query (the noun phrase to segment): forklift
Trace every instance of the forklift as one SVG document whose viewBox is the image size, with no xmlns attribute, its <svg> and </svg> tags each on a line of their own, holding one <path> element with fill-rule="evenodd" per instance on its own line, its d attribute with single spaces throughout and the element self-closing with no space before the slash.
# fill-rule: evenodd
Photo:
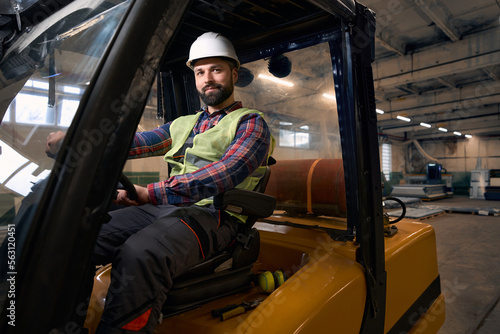
<svg viewBox="0 0 500 334">
<path fill-rule="evenodd" d="M 99 323 L 107 289 L 126 289 L 126 276 L 121 287 L 109 286 L 110 265 L 98 268 L 90 266 L 94 243 L 119 185 L 131 190 L 131 185 L 149 177 L 158 181 L 168 176 L 163 160 L 126 161 L 135 131 L 153 128 L 182 116 L 196 113 L 200 106 L 192 72 L 185 64 L 191 42 L 204 32 L 217 31 L 233 42 L 242 66 L 235 93 L 245 106 L 261 110 L 277 142 L 266 183 L 259 192 L 217 194 L 215 201 L 221 209 L 247 214 L 249 232 L 234 247 L 176 278 L 154 333 L 437 333 L 445 318 L 445 301 L 441 292 L 434 230 L 430 225 L 398 219 L 397 223 L 384 218 L 372 65 L 374 59 L 375 13 L 355 0 L 170 0 L 21 0 L 0 5 L 0 186 L 0 235 L 2 242 L 0 289 L 1 333 L 93 333 Z M 48 157 L 44 151 L 47 134 L 63 130 L 66 134 L 56 155 Z M 92 288 L 86 280 L 88 272 L 95 274 Z M 235 248 L 251 256 L 235 255 Z"/>
</svg>

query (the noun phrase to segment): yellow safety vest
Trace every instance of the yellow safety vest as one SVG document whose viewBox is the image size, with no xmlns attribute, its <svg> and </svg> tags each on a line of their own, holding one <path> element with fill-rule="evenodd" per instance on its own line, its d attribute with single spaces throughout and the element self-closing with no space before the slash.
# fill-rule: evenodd
<svg viewBox="0 0 500 334">
<path fill-rule="evenodd" d="M 168 153 L 164 156 L 164 160 L 171 166 L 170 176 L 191 173 L 213 162 L 219 161 L 226 150 L 234 139 L 240 119 L 245 115 L 256 113 L 263 116 L 261 112 L 253 109 L 241 108 L 231 112 L 225 116 L 213 127 L 202 133 L 198 134 L 193 137 L 189 137 L 190 134 L 197 121 L 202 113 L 180 117 L 173 121 L 170 127 L 170 133 L 172 141 L 172 146 Z M 264 175 L 265 170 L 265 166 L 260 166 L 249 176 L 241 183 L 236 186 L 236 188 L 249 190 L 253 190 Z M 207 189 L 206 198 L 194 204 L 203 205 L 212 203 L 213 190 Z M 272 153 L 274 141 L 272 141 L 268 156 Z"/>
</svg>

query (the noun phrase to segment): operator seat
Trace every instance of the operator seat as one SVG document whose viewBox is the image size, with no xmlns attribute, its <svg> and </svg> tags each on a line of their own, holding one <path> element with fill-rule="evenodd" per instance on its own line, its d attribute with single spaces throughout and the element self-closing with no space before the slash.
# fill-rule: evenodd
<svg viewBox="0 0 500 334">
<path fill-rule="evenodd" d="M 252 226 L 258 219 L 270 216 L 273 212 L 276 205 L 275 197 L 264 194 L 271 172 L 270 165 L 276 162 L 271 156 L 264 176 L 253 191 L 234 189 L 218 195 L 214 197 L 214 205 L 216 209 L 229 211 L 247 216 L 246 222 L 240 224 L 235 242 L 227 249 L 219 253 L 199 264 L 195 265 L 179 276 L 174 278 L 172 288 L 168 293 L 166 301 L 162 309 L 163 316 L 168 317 L 197 307 L 203 303 L 254 287 L 255 275 L 251 269 L 259 254 L 260 248 L 260 238 L 258 230 Z"/>
</svg>

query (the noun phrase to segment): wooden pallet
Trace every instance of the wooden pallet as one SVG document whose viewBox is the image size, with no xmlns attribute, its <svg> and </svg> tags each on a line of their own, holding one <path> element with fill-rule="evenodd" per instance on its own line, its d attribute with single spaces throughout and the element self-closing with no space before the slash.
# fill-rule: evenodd
<svg viewBox="0 0 500 334">
<path fill-rule="evenodd" d="M 443 209 L 448 213 L 470 214 L 472 215 L 491 216 L 500 216 L 500 212 L 495 211 L 497 210 L 487 209 L 467 208 L 445 208 L 447 209 Z"/>
<path fill-rule="evenodd" d="M 445 215 L 447 213 L 444 211 L 441 212 L 425 216 L 418 218 L 418 220 L 424 220 L 432 218 L 434 218 Z"/>
<path fill-rule="evenodd" d="M 432 198 L 421 198 L 422 201 L 428 202 L 432 201 L 437 200 L 448 198 L 452 198 L 454 196 L 450 195 L 443 195 L 445 196 L 441 196 Z"/>
</svg>

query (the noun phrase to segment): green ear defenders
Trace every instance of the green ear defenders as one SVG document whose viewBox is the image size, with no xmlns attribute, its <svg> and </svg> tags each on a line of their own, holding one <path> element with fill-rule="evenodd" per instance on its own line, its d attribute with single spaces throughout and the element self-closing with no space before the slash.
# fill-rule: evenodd
<svg viewBox="0 0 500 334">
<path fill-rule="evenodd" d="M 273 273 L 269 272 L 271 271 L 266 271 L 258 275 L 258 281 L 259 285 L 263 291 L 263 292 L 267 293 L 271 293 L 280 286 L 282 285 L 287 278 L 285 274 L 280 270 L 278 270 Z"/>
</svg>

